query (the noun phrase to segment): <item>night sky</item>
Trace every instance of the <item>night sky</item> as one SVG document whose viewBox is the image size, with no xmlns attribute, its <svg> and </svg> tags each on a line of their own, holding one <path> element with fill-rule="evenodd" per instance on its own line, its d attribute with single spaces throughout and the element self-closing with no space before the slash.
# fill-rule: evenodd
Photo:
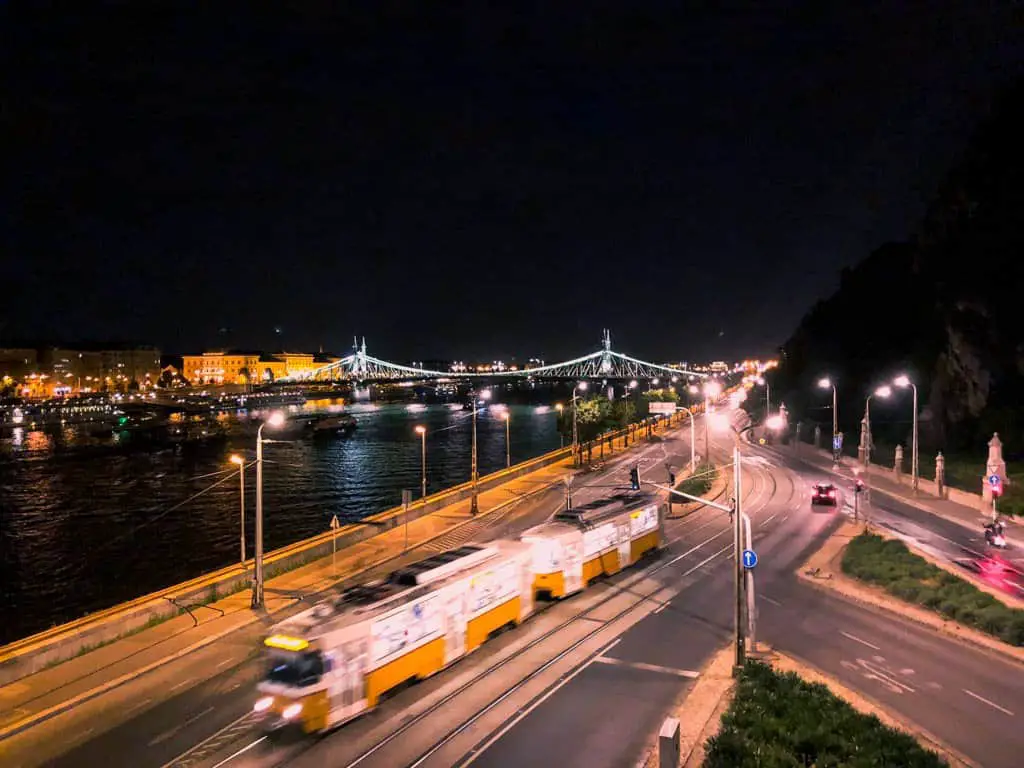
<svg viewBox="0 0 1024 768">
<path fill-rule="evenodd" d="M 9 200 L 0 215 L 4 236 L 0 337 L 135 339 L 181 353 L 218 346 L 347 351 L 353 334 L 366 335 L 370 353 L 390 359 L 539 356 L 551 361 L 597 349 L 602 328 L 610 327 L 615 348 L 648 359 L 717 359 L 773 352 L 815 300 L 835 290 L 839 271 L 884 242 L 908 236 L 1000 84 L 1020 70 L 1019 23 L 1009 2 L 919 2 L 910 10 L 893 1 L 881 3 L 699 3 L 578 3 L 525 5 L 394 3 L 291 3 L 278 15 L 256 15 L 252 3 L 122 3 L 89 12 L 86 4 L 5 3 L 0 18 L 7 109 L 3 109 Z"/>
</svg>

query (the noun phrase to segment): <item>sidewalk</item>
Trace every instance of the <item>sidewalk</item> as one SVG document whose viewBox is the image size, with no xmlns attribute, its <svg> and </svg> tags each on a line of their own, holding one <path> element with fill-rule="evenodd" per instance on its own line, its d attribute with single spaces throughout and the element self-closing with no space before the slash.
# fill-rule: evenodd
<svg viewBox="0 0 1024 768">
<path fill-rule="evenodd" d="M 556 488 L 560 496 L 563 478 L 574 471 L 569 458 L 513 479 L 500 486 L 479 493 L 480 515 L 470 516 L 470 500 L 460 501 L 409 522 L 408 527 L 398 526 L 311 563 L 267 580 L 265 587 L 265 610 L 255 611 L 250 608 L 250 590 L 244 590 L 165 621 L 0 687 L 0 754 L 5 753 L 4 740 L 197 651 L 235 633 L 259 634 L 272 624 L 311 605 L 318 594 L 341 582 L 367 578 L 368 571 L 384 565 L 389 571 L 403 561 L 410 561 L 424 557 L 423 547 L 434 551 L 459 545 L 479 535 L 492 521 L 507 526 L 514 518 L 536 512 L 535 504 L 514 505 Z M 624 453 L 624 441 L 616 438 L 614 449 L 601 451 L 607 459 Z M 646 445 L 644 439 L 630 440 L 628 448 Z M 656 433 L 666 434 L 663 426 Z"/>
</svg>

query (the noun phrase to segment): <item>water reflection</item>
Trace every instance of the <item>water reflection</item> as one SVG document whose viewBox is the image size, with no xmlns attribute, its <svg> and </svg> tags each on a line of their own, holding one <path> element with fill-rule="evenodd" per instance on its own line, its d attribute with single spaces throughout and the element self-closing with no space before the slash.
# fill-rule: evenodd
<svg viewBox="0 0 1024 768">
<path fill-rule="evenodd" d="M 141 451 L 106 451 L 115 438 L 94 439 L 82 425 L 65 426 L 50 433 L 17 427 L 0 444 L 0 643 L 234 562 L 238 549 L 238 477 L 228 459 L 233 452 L 254 458 L 255 421 L 244 412 L 222 417 L 226 439 L 207 445 L 181 445 Z M 400 503 L 402 488 L 420 490 L 420 440 L 413 427 L 421 424 L 427 428 L 428 493 L 469 479 L 471 412 L 456 404 L 420 406 L 364 404 L 347 407 L 359 426 L 348 438 L 317 439 L 285 435 L 266 447 L 265 486 L 266 544 L 269 549 L 327 530 L 332 514 L 349 521 Z M 513 405 L 509 408 L 512 462 L 516 462 L 559 446 L 554 410 Z M 477 415 L 481 474 L 494 471 L 505 466 L 505 408 L 487 407 Z M 252 542 L 255 472 L 247 472 L 247 541 Z M 285 409 L 293 413 L 330 409 L 338 403 L 321 401 Z"/>
</svg>

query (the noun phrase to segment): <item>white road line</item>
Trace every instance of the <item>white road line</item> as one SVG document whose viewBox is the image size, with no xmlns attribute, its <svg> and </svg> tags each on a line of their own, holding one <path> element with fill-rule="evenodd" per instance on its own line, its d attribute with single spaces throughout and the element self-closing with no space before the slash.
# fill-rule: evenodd
<svg viewBox="0 0 1024 768">
<path fill-rule="evenodd" d="M 653 614 L 657 614 L 665 610 L 671 602 L 671 599 L 663 603 L 652 612 Z"/>
<path fill-rule="evenodd" d="M 189 718 L 173 728 L 156 737 L 148 743 L 148 746 L 153 746 L 166 740 L 178 732 L 208 713 L 213 711 L 214 707 L 210 706 L 201 712 Z"/>
<path fill-rule="evenodd" d="M 774 605 L 781 607 L 783 604 L 767 596 L 761 593 L 760 598 Z"/>
<path fill-rule="evenodd" d="M 674 668 L 658 665 L 640 662 L 632 662 L 620 659 L 600 656 L 594 662 L 603 664 L 627 667 L 634 669 L 642 670 L 661 673 L 693 679 L 699 677 L 699 673 L 694 671 Z"/>
<path fill-rule="evenodd" d="M 780 523 L 785 523 L 783 522 L 787 521 L 790 515 L 786 514 L 781 520 Z"/>
<path fill-rule="evenodd" d="M 153 700 L 147 697 L 140 702 L 130 707 L 123 712 L 126 714 L 136 710 L 143 707 L 147 704 Z"/>
<path fill-rule="evenodd" d="M 882 649 L 877 646 L 856 636 L 851 634 L 844 631 L 840 631 L 840 634 L 854 641 L 862 644 L 875 650 L 879 651 Z"/>
<path fill-rule="evenodd" d="M 215 668 L 219 669 L 226 665 L 230 663 L 232 663 L 232 659 L 229 658 L 224 660 L 217 664 Z"/>
<path fill-rule="evenodd" d="M 468 766 L 487 751 L 489 747 L 564 686 L 603 656 L 606 652 L 621 641 L 617 638 L 600 651 L 597 655 L 583 664 L 559 682 L 546 693 L 540 699 L 524 710 L 515 718 L 500 729 L 468 760 L 461 765 Z"/>
<path fill-rule="evenodd" d="M 1014 713 L 977 694 L 967 689 L 962 689 L 965 693 L 974 698 L 1000 711 L 1009 716 L 1014 716 Z"/>
<path fill-rule="evenodd" d="M 168 690 L 174 691 L 186 685 L 194 680 L 196 678 L 189 678 L 173 686 Z"/>
<path fill-rule="evenodd" d="M 765 525 L 773 519 L 779 514 L 775 513 L 770 516 L 764 520 L 760 522 L 759 527 L 763 527 Z"/>
<path fill-rule="evenodd" d="M 224 760 L 216 764 L 213 768 L 219 768 L 235 758 L 236 757 L 248 751 L 267 739 L 267 736 L 263 736 L 230 756 Z"/>
</svg>

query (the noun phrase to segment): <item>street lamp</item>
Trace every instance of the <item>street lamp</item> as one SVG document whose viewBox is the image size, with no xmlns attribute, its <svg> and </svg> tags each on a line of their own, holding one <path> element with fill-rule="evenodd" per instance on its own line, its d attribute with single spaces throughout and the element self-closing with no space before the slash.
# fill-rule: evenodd
<svg viewBox="0 0 1024 768">
<path fill-rule="evenodd" d="M 244 569 L 245 559 L 245 475 L 245 458 L 237 454 L 230 457 L 230 462 L 239 467 L 240 483 L 240 560 Z"/>
<path fill-rule="evenodd" d="M 578 466 L 579 462 L 578 451 L 579 451 L 578 440 L 577 411 L 577 390 L 587 391 L 587 382 L 583 381 L 574 385 L 572 394 L 573 408 L 572 442 L 573 448 L 573 460 L 574 466 Z"/>
<path fill-rule="evenodd" d="M 564 447 L 564 438 L 563 433 L 561 427 L 561 418 L 563 413 L 564 407 L 561 403 L 557 403 L 555 406 L 559 416 L 559 429 L 558 429 L 560 441 L 560 449 Z"/>
<path fill-rule="evenodd" d="M 833 404 L 832 408 L 833 416 L 833 451 L 835 461 L 838 462 L 839 457 L 836 451 L 836 438 L 838 434 L 837 390 L 833 381 L 828 377 L 824 377 L 817 382 L 819 387 L 825 389 L 831 388 L 833 395 Z"/>
<path fill-rule="evenodd" d="M 422 425 L 417 425 L 414 431 L 421 436 L 421 495 L 424 499 L 427 494 L 426 456 L 426 446 L 425 441 L 426 431 L 426 427 Z"/>
<path fill-rule="evenodd" d="M 915 492 L 918 490 L 919 460 L 918 437 L 918 393 L 916 385 L 912 382 L 907 375 L 900 375 L 893 382 L 897 387 L 904 388 L 911 387 L 913 391 L 913 423 L 912 446 L 912 486 Z"/>
<path fill-rule="evenodd" d="M 756 381 L 758 385 L 763 385 L 766 389 L 766 412 L 769 417 L 771 414 L 770 383 L 763 377 L 759 377 Z"/>
<path fill-rule="evenodd" d="M 274 428 L 281 426 L 285 420 L 284 414 L 280 412 L 274 412 L 260 426 L 257 432 L 256 451 L 256 516 L 255 537 L 254 576 L 251 608 L 263 608 L 264 600 L 263 543 L 263 444 L 270 441 L 264 441 L 262 437 L 263 429 L 268 425 Z"/>
<path fill-rule="evenodd" d="M 682 406 L 676 406 L 680 409 L 685 411 L 689 417 L 691 437 L 690 441 L 691 453 L 691 463 L 690 461 L 691 472 L 695 471 L 695 433 L 694 414 L 690 409 Z"/>
<path fill-rule="evenodd" d="M 510 457 L 510 414 L 508 410 L 506 410 L 502 413 L 502 417 L 505 423 L 506 431 L 506 467 L 510 468 L 511 464 Z"/>
<path fill-rule="evenodd" d="M 491 398 L 491 391 L 486 389 L 478 393 L 475 389 L 471 391 L 472 397 L 472 428 L 471 477 L 472 486 L 471 507 L 471 515 L 475 515 L 479 513 L 478 500 L 478 459 L 477 436 L 477 422 L 478 398 L 483 402 Z"/>
</svg>

